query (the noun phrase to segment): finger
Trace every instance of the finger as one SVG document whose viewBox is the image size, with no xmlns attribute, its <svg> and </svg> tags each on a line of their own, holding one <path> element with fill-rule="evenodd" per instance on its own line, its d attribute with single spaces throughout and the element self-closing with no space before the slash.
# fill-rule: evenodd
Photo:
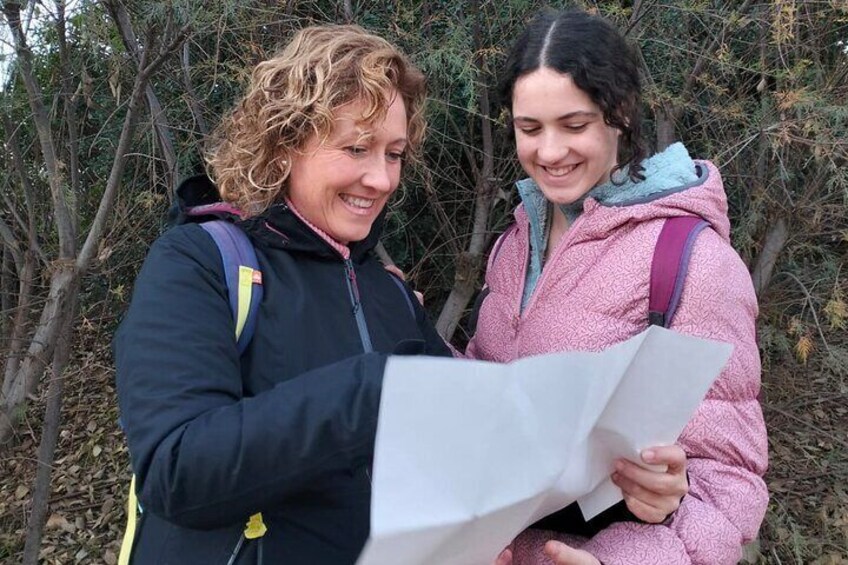
<svg viewBox="0 0 848 565">
<path fill-rule="evenodd" d="M 662 472 L 644 468 L 626 460 L 617 460 L 615 466 L 615 473 L 644 489 L 660 495 L 672 495 L 680 497 L 688 492 L 688 482 L 686 478 L 685 470 L 673 472 Z"/>
<path fill-rule="evenodd" d="M 497 558 L 494 565 L 512 565 L 513 560 L 513 556 L 511 550 L 507 548 L 507 549 L 503 550 Z"/>
<path fill-rule="evenodd" d="M 424 296 L 422 292 L 417 291 L 413 291 L 414 294 L 422 306 L 424 305 Z"/>
<path fill-rule="evenodd" d="M 548 557 L 554 561 L 556 565 L 598 565 L 599 561 L 589 553 L 581 550 L 575 549 L 561 542 L 551 540 L 545 544 L 544 551 Z"/>
<path fill-rule="evenodd" d="M 654 447 L 641 451 L 641 459 L 646 463 L 656 465 L 667 465 L 670 472 L 678 472 L 685 470 L 687 459 L 685 451 L 680 446 L 676 445 Z"/>
<path fill-rule="evenodd" d="M 672 512 L 667 512 L 630 495 L 625 495 L 624 498 L 627 507 L 636 517 L 645 522 L 654 524 L 663 522 Z"/>
<path fill-rule="evenodd" d="M 683 495 L 677 493 L 661 495 L 648 490 L 624 477 L 615 473 L 612 478 L 614 483 L 621 488 L 623 494 L 626 500 L 631 499 L 637 500 L 650 508 L 653 508 L 664 517 L 673 512 L 679 507 L 681 499 Z"/>
<path fill-rule="evenodd" d="M 404 281 L 406 280 L 405 273 L 399 268 L 393 264 L 388 265 L 384 265 L 385 270 L 389 271 Z"/>
</svg>

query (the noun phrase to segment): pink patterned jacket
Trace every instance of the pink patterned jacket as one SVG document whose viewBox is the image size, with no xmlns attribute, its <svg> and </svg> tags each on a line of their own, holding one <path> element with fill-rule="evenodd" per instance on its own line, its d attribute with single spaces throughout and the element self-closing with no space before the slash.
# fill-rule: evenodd
<svg viewBox="0 0 848 565">
<path fill-rule="evenodd" d="M 516 224 L 503 237 L 487 268 L 486 283 L 490 291 L 481 305 L 477 330 L 465 353 L 471 357 L 500 362 L 553 351 L 601 349 L 631 337 L 646 328 L 650 266 L 655 242 L 665 217 L 698 214 L 713 225 L 698 236 L 681 300 L 671 328 L 676 331 L 735 344 L 732 358 L 677 441 L 687 452 L 690 490 L 671 520 L 663 525 L 616 522 L 590 539 L 576 542 L 606 565 L 695 564 L 721 565 L 739 562 L 742 545 L 755 537 L 766 510 L 768 495 L 762 476 L 767 468 L 767 439 L 762 413 L 757 399 L 760 388 L 760 361 L 755 336 L 756 300 L 747 269 L 730 245 L 726 198 L 719 172 L 711 162 L 697 161 L 699 179 L 690 188 L 672 190 L 647 201 L 625 205 L 606 205 L 591 197 L 584 201 L 583 210 L 551 255 L 523 312 L 520 306 L 529 252 L 529 220 L 522 204 L 515 212 Z M 551 563 L 542 553 L 542 545 L 557 534 L 527 529 L 514 543 L 515 565 Z"/>
</svg>

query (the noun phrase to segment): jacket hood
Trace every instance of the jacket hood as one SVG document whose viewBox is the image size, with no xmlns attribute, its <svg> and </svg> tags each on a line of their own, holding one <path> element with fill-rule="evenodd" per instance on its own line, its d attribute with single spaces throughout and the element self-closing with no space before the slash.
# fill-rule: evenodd
<svg viewBox="0 0 848 565">
<path fill-rule="evenodd" d="M 688 215 L 698 216 L 709 222 L 714 230 L 724 239 L 729 241 L 730 227 L 727 215 L 728 208 L 722 180 L 718 169 L 709 161 L 692 160 L 683 144 L 677 143 L 643 162 L 645 181 L 633 183 L 624 170 L 614 181 L 596 187 L 581 200 L 562 209 L 573 223 L 580 216 L 585 216 L 587 221 L 581 221 L 581 232 L 586 231 L 579 239 L 604 237 L 620 225 L 633 222 L 638 223 L 669 217 Z M 518 222 L 529 222 L 534 240 L 539 241 L 540 230 L 546 220 L 547 201 L 532 179 L 525 179 L 516 183 L 523 202 L 514 213 Z"/>
<path fill-rule="evenodd" d="M 184 180 L 177 189 L 175 202 L 169 213 L 169 221 L 174 225 L 191 222 L 200 222 L 215 219 L 228 219 L 234 221 L 255 240 L 267 246 L 295 252 L 306 252 L 330 259 L 347 258 L 358 261 L 374 249 L 380 239 L 387 209 L 383 210 L 374 222 L 366 239 L 345 246 L 327 240 L 328 236 L 319 234 L 285 203 L 275 204 L 259 215 L 243 219 L 238 209 L 221 201 L 218 189 L 207 175 L 197 175 Z"/>
</svg>

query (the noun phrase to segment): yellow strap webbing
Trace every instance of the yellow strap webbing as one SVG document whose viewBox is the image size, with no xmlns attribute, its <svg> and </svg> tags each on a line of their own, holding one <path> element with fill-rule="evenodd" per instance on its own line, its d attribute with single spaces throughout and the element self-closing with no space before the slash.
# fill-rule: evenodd
<svg viewBox="0 0 848 565">
<path fill-rule="evenodd" d="M 118 565 L 129 565 L 131 552 L 136 530 L 136 521 L 137 503 L 135 491 L 135 475 L 133 475 L 131 481 L 127 502 L 127 526 L 123 538 L 120 551 Z"/>
<path fill-rule="evenodd" d="M 237 316 L 236 321 L 236 340 L 240 337 L 245 325 L 249 311 L 252 295 L 252 286 L 254 282 L 254 271 L 251 267 L 240 265 L 239 268 Z"/>
</svg>

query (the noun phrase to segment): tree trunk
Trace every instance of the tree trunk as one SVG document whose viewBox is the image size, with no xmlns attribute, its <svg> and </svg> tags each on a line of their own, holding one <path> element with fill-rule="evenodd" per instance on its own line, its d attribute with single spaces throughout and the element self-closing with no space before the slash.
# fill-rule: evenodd
<svg viewBox="0 0 848 565">
<path fill-rule="evenodd" d="M 477 289 L 477 283 L 481 276 L 485 260 L 482 253 L 473 254 L 469 252 L 463 252 L 456 260 L 454 285 L 441 311 L 435 328 L 445 340 L 450 341 L 468 305 Z"/>
<path fill-rule="evenodd" d="M 674 113 L 669 111 L 665 108 L 660 108 L 656 114 L 656 135 L 657 151 L 661 152 L 676 141 L 675 122 L 675 118 Z"/>
<path fill-rule="evenodd" d="M 15 376 L 20 365 L 22 354 L 25 348 L 26 342 L 25 338 L 27 331 L 32 301 L 32 294 L 35 275 L 35 260 L 33 252 L 27 252 L 24 257 L 21 270 L 18 275 L 19 287 L 17 297 L 17 302 L 9 336 L 9 346 L 5 364 L 3 384 L 0 394 L 0 408 L 5 404 Z"/>
<path fill-rule="evenodd" d="M 14 279 L 15 275 L 14 270 L 14 263 L 12 259 L 11 252 L 8 246 L 2 245 L 2 264 L 0 267 L 0 338 L 3 343 L 8 343 L 8 334 L 11 327 L 11 313 L 12 307 Z"/>
<path fill-rule="evenodd" d="M 772 276 L 774 267 L 780 253 L 784 247 L 788 239 L 788 228 L 785 219 L 780 217 L 769 230 L 765 238 L 763 247 L 755 263 L 752 273 L 752 279 L 755 291 L 758 297 L 762 295 L 765 290 L 768 286 Z"/>
<path fill-rule="evenodd" d="M 45 522 L 49 509 L 48 505 L 50 492 L 52 471 L 61 419 L 62 396 L 64 389 L 64 370 L 69 359 L 78 300 L 78 278 L 71 289 L 70 287 L 62 318 L 61 329 L 55 350 L 50 374 L 51 378 L 47 390 L 47 403 L 38 455 L 38 465 L 33 492 L 32 507 L 27 526 L 25 544 L 22 561 L 23 565 L 37 565 Z"/>
<path fill-rule="evenodd" d="M 11 440 L 14 431 L 12 425 L 17 419 L 28 398 L 36 394 L 40 376 L 54 352 L 59 331 L 63 322 L 62 315 L 68 300 L 68 294 L 74 286 L 78 273 L 73 265 L 67 264 L 57 268 L 52 276 L 48 296 L 26 354 L 20 362 L 20 366 L 11 379 L 8 390 L 5 394 L 4 403 L 0 408 L 0 447 Z"/>
<path fill-rule="evenodd" d="M 474 294 L 483 271 L 485 260 L 484 254 L 490 238 L 489 221 L 496 191 L 494 175 L 494 143 L 491 117 L 491 108 L 481 29 L 483 16 L 480 12 L 479 2 L 475 1 L 471 4 L 470 13 L 473 18 L 474 33 L 475 65 L 477 72 L 477 90 L 479 103 L 482 146 L 482 162 L 480 167 L 475 170 L 475 196 L 474 219 L 467 249 L 456 260 L 454 285 L 436 323 L 436 329 L 447 342 L 451 339 L 467 306 Z M 474 157 L 470 154 L 469 159 L 474 163 Z"/>
</svg>

